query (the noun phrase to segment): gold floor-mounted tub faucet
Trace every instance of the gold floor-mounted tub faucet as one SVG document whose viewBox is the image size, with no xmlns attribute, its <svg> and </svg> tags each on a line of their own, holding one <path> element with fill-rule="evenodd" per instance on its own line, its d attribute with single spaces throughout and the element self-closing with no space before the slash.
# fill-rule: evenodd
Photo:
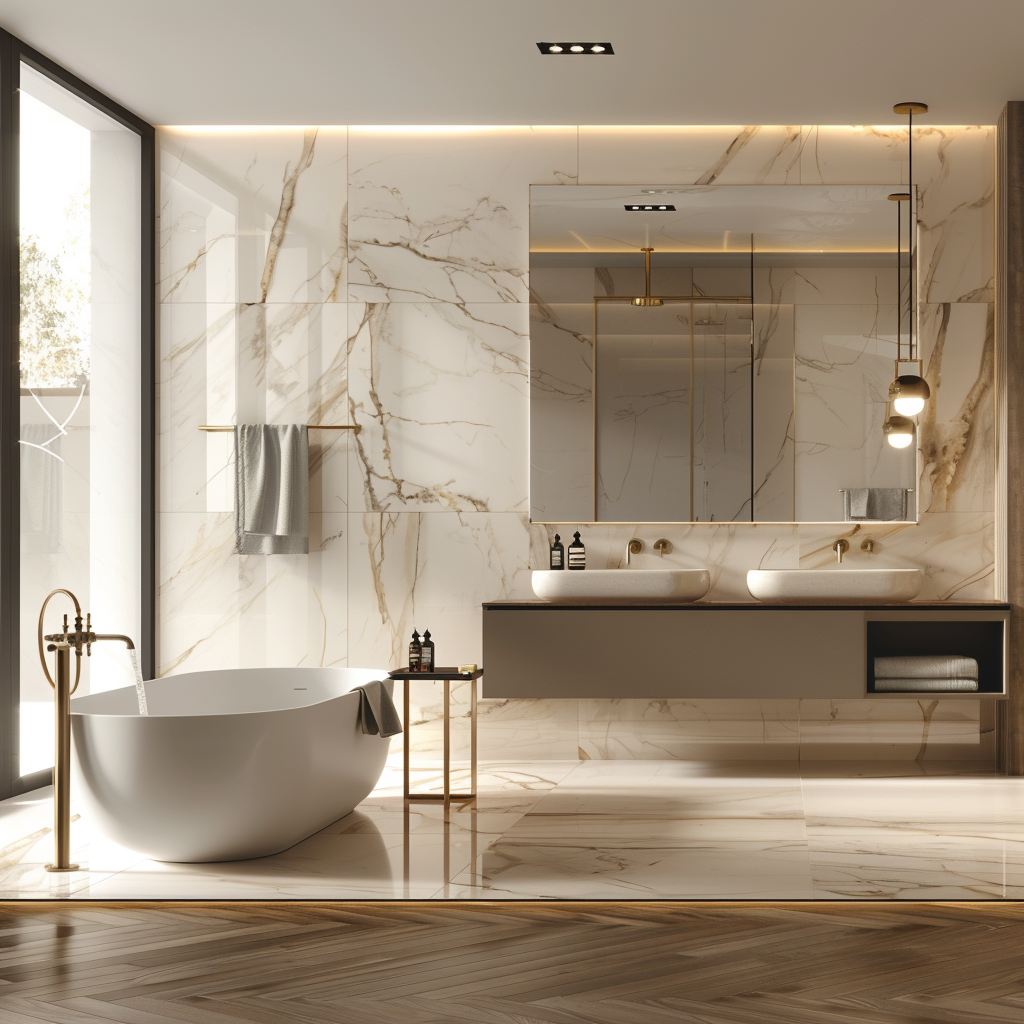
<svg viewBox="0 0 1024 1024">
<path fill-rule="evenodd" d="M 70 863 L 70 769 L 71 735 L 70 698 L 80 682 L 82 650 L 90 657 L 93 643 L 103 641 L 122 641 L 129 650 L 134 650 L 134 643 L 128 636 L 116 634 L 98 634 L 92 631 L 91 613 L 86 615 L 84 626 L 80 603 L 72 592 L 62 588 L 51 592 L 42 605 L 38 623 L 38 645 L 41 664 L 47 680 L 55 692 L 55 742 L 53 779 L 54 795 L 54 828 L 55 850 L 54 861 L 44 867 L 51 872 L 64 872 L 78 870 L 78 865 Z M 75 626 L 72 632 L 65 613 L 62 633 L 44 635 L 44 617 L 50 599 L 62 593 L 72 600 L 75 608 Z M 56 681 L 50 674 L 46 661 L 46 651 L 55 652 Z M 70 654 L 73 649 L 76 655 L 75 685 L 70 684 Z"/>
</svg>

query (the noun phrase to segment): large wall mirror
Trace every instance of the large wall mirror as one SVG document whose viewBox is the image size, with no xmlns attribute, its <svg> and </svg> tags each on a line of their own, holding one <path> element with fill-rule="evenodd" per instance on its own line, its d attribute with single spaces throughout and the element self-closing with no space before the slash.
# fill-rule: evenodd
<svg viewBox="0 0 1024 1024">
<path fill-rule="evenodd" d="M 531 316 L 530 337 L 531 519 L 537 522 L 838 522 L 850 519 L 916 520 L 917 443 L 894 449 L 882 432 L 899 343 L 909 358 L 911 204 L 887 199 L 907 186 L 650 186 L 534 186 L 531 190 L 530 265 Z"/>
</svg>

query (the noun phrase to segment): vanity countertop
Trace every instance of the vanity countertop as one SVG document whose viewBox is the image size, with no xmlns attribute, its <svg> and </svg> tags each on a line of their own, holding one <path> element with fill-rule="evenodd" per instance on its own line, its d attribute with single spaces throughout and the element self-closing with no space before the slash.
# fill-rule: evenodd
<svg viewBox="0 0 1024 1024">
<path fill-rule="evenodd" d="M 538 600 L 511 600 L 505 601 L 483 602 L 482 607 L 486 610 L 578 610 L 585 609 L 605 611 L 614 610 L 761 610 L 765 611 L 784 610 L 873 611 L 894 610 L 917 611 L 1010 610 L 1010 603 L 994 601 L 916 601 L 892 603 L 876 602 L 780 602 L 764 603 L 755 601 L 741 602 L 724 602 L 704 601 L 688 602 L 628 603 L 618 604 L 578 602 L 550 602 Z"/>
</svg>

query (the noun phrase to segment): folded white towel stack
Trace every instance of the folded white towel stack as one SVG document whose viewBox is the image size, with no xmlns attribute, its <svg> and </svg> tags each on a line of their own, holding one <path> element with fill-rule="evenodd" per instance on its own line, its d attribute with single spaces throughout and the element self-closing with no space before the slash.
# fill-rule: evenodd
<svg viewBox="0 0 1024 1024">
<path fill-rule="evenodd" d="M 916 679 L 898 678 L 892 679 L 875 677 L 874 688 L 876 692 L 976 692 L 978 688 L 978 681 L 965 679 Z"/>
<path fill-rule="evenodd" d="M 974 692 L 978 690 L 979 668 L 976 659 L 967 656 L 949 655 L 880 656 L 874 659 L 874 688 L 876 692 Z"/>
</svg>

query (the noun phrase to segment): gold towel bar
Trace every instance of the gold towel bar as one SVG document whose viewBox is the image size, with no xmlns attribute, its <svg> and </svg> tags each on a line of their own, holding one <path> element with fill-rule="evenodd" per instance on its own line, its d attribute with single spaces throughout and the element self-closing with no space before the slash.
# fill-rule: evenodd
<svg viewBox="0 0 1024 1024">
<path fill-rule="evenodd" d="M 307 425 L 308 429 L 339 430 L 352 430 L 357 434 L 362 430 L 361 425 L 329 425 L 312 424 Z M 213 432 L 232 432 L 234 429 L 234 425 L 199 425 L 198 429 L 202 431 Z"/>
</svg>

